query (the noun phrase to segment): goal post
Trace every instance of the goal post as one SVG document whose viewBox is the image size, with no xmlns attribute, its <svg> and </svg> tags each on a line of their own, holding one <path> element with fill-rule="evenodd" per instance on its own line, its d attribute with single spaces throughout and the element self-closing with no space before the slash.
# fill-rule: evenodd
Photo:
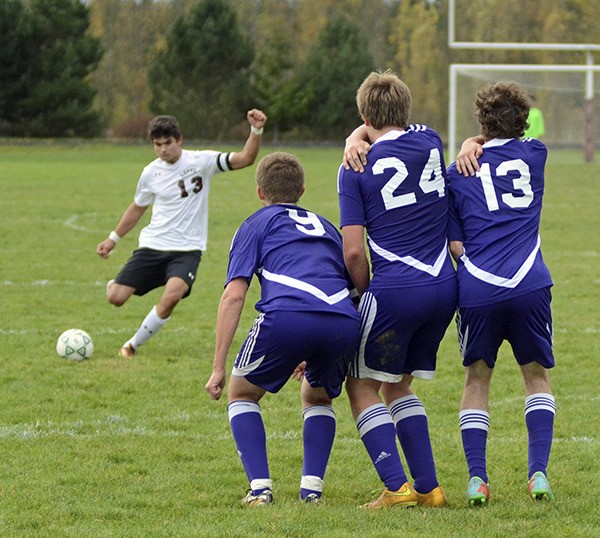
<svg viewBox="0 0 600 538">
<path fill-rule="evenodd" d="M 600 44 L 572 43 L 494 42 L 459 40 L 455 34 L 456 20 L 456 0 L 448 0 L 448 44 L 451 49 L 490 50 L 526 50 L 586 53 L 586 63 L 562 65 L 552 64 L 451 64 L 449 78 L 448 152 L 451 160 L 455 157 L 458 138 L 472 136 L 479 133 L 479 128 L 474 118 L 473 104 L 476 91 L 485 84 L 509 79 L 521 83 L 531 95 L 535 93 L 547 125 L 546 134 L 543 139 L 547 145 L 584 148 L 585 161 L 592 161 L 598 134 L 596 117 L 595 94 L 600 80 L 596 81 L 599 75 L 600 67 L 594 65 L 592 53 L 600 51 Z M 461 85 L 461 77 L 471 78 L 474 83 Z M 463 131 L 464 124 L 469 127 Z"/>
<path fill-rule="evenodd" d="M 479 128 L 475 116 L 474 102 L 476 93 L 481 87 L 494 82 L 511 80 L 520 83 L 535 100 L 536 104 L 543 112 L 546 126 L 546 132 L 542 139 L 549 147 L 574 148 L 583 148 L 586 162 L 593 160 L 594 151 L 598 135 L 594 97 L 596 89 L 600 87 L 600 66 L 589 63 L 584 65 L 498 64 L 451 64 L 449 76 L 449 104 L 448 143 L 449 159 L 453 160 L 456 155 L 457 147 L 465 138 L 479 134 Z"/>
</svg>

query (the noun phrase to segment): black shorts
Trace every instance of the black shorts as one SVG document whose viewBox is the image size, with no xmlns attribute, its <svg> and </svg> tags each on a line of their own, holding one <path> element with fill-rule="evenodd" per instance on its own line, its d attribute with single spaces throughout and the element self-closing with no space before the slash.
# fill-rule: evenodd
<svg viewBox="0 0 600 538">
<path fill-rule="evenodd" d="M 193 284 L 195 280 L 202 253 L 200 250 L 184 252 L 176 251 L 161 251 L 145 248 L 141 248 L 134 250 L 130 258 L 115 277 L 115 283 L 135 288 L 135 295 L 141 296 L 157 288 L 165 285 L 170 278 L 177 277 L 182 279 L 188 284 L 189 288 L 187 292 L 183 297 L 189 296 Z"/>
</svg>

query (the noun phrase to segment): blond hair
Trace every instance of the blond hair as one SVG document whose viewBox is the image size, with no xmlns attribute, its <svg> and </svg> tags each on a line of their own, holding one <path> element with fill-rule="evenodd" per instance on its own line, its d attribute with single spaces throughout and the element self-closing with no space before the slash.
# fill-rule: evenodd
<svg viewBox="0 0 600 538">
<path fill-rule="evenodd" d="M 391 70 L 372 72 L 363 82 L 357 91 L 356 100 L 359 113 L 363 119 L 367 121 L 376 129 L 381 129 L 385 127 L 397 127 L 404 128 L 408 125 L 408 121 L 412 108 L 412 100 L 410 91 L 407 85 Z"/>
</svg>

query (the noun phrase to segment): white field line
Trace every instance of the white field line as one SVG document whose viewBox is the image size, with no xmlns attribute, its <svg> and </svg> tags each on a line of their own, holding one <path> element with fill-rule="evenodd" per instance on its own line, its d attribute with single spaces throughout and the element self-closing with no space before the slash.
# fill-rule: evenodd
<svg viewBox="0 0 600 538">
<path fill-rule="evenodd" d="M 13 336 L 22 336 L 39 334 L 47 332 L 45 329 L 36 328 L 26 329 L 20 329 L 0 328 L 0 335 Z M 600 328 L 594 327 L 584 327 L 586 328 L 568 329 L 562 328 L 554 330 L 555 334 L 600 334 Z M 135 327 L 115 329 L 105 328 L 94 331 L 94 335 L 122 334 L 131 332 L 131 330 L 135 330 Z M 181 325 L 176 327 L 170 327 L 168 332 L 174 332 L 184 334 L 196 334 L 198 330 L 190 326 Z"/>
<path fill-rule="evenodd" d="M 47 334 L 48 330 L 44 328 L 20 329 L 6 329 L 0 328 L 0 336 L 22 336 Z M 104 328 L 96 330 L 93 330 L 93 336 L 114 335 L 130 333 L 136 329 L 133 325 L 127 329 L 127 327 L 116 329 L 108 328 Z M 172 327 L 168 328 L 170 333 L 180 333 L 185 335 L 196 334 L 198 333 L 198 329 L 190 326 L 182 325 L 184 326 Z"/>
<path fill-rule="evenodd" d="M 97 281 L 90 285 L 88 282 L 80 282 L 65 280 L 50 280 L 44 279 L 42 280 L 38 280 L 27 282 L 17 282 L 9 280 L 0 281 L 0 286 L 4 286 L 9 287 L 13 286 L 26 287 L 35 287 L 58 286 L 66 286 L 89 287 L 91 286 L 96 287 L 105 287 L 107 283 Z"/>
<path fill-rule="evenodd" d="M 7 426 L 0 426 L 0 439 L 34 440 L 49 438 L 71 438 L 88 439 L 104 437 L 176 438 L 183 438 L 193 440 L 205 440 L 209 442 L 230 440 L 232 436 L 230 432 L 223 433 L 218 435 L 175 429 L 177 424 L 173 423 L 171 428 L 163 429 L 158 429 L 149 424 L 129 423 L 128 418 L 120 417 L 117 422 L 113 422 L 114 416 L 106 419 L 89 422 L 80 420 L 72 422 L 59 423 L 50 421 L 46 422 L 24 423 Z M 555 437 L 553 443 L 572 445 L 579 447 L 591 446 L 595 448 L 600 444 L 599 439 L 585 436 L 575 436 L 571 437 Z M 286 431 L 270 432 L 266 438 L 270 440 L 301 440 L 301 419 L 299 419 L 299 427 L 297 431 Z M 495 436 L 491 441 L 494 445 L 503 445 L 523 444 L 524 436 L 516 436 L 504 437 Z M 361 445 L 361 439 L 357 436 L 336 436 L 336 443 L 355 445 Z M 162 421 L 171 422 L 174 417 L 165 417 Z M 227 421 L 224 413 L 218 420 Z M 201 419 L 195 419 L 193 423 L 199 423 Z M 193 421 L 189 420 L 185 424 Z"/>
<path fill-rule="evenodd" d="M 96 229 L 92 229 L 88 227 L 81 223 L 81 215 L 74 214 L 65 220 L 63 223 L 64 226 L 73 230 L 87 232 L 100 233 Z M 94 220 L 94 218 L 100 215 L 99 213 L 88 213 L 84 216 L 86 221 Z"/>
</svg>

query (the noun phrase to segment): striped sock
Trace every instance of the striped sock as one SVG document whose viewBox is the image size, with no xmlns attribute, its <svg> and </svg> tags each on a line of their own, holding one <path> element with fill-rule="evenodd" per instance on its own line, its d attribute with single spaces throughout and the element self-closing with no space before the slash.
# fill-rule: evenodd
<svg viewBox="0 0 600 538">
<path fill-rule="evenodd" d="M 529 479 L 536 472 L 540 471 L 546 474 L 548 465 L 553 437 L 553 428 L 556 409 L 555 399 L 552 394 L 544 393 L 537 393 L 526 397 L 524 411 L 526 424 L 528 432 L 528 445 Z"/>
<path fill-rule="evenodd" d="M 397 491 L 407 480 L 399 455 L 396 443 L 396 433 L 392 418 L 387 407 L 382 403 L 373 405 L 367 408 L 357 417 L 356 422 L 359 434 L 381 480 L 389 491 Z"/>
<path fill-rule="evenodd" d="M 228 413 L 230 424 L 240 458 L 248 478 L 253 495 L 257 495 L 266 489 L 271 489 L 272 485 L 270 479 L 266 448 L 266 434 L 259 404 L 253 401 L 237 400 L 228 404 Z"/>
<path fill-rule="evenodd" d="M 421 493 L 428 493 L 439 485 L 436 475 L 435 465 L 429 433 L 427 416 L 423 404 L 416 395 L 410 395 L 398 399 L 390 403 L 389 408 L 395 424 L 396 432 L 410 472 L 414 482 L 414 488 Z"/>
<path fill-rule="evenodd" d="M 487 473 L 486 456 L 486 450 L 487 440 L 490 424 L 490 416 L 488 412 L 476 409 L 466 409 L 459 412 L 459 418 L 462 441 L 468 467 L 470 478 L 477 476 L 487 483 L 489 482 Z"/>
<path fill-rule="evenodd" d="M 312 493 L 321 496 L 323 488 L 323 480 L 334 440 L 336 428 L 336 415 L 331 405 L 314 405 L 303 409 L 303 416 L 304 421 L 303 432 L 304 456 L 300 492 L 301 499 Z"/>
</svg>

